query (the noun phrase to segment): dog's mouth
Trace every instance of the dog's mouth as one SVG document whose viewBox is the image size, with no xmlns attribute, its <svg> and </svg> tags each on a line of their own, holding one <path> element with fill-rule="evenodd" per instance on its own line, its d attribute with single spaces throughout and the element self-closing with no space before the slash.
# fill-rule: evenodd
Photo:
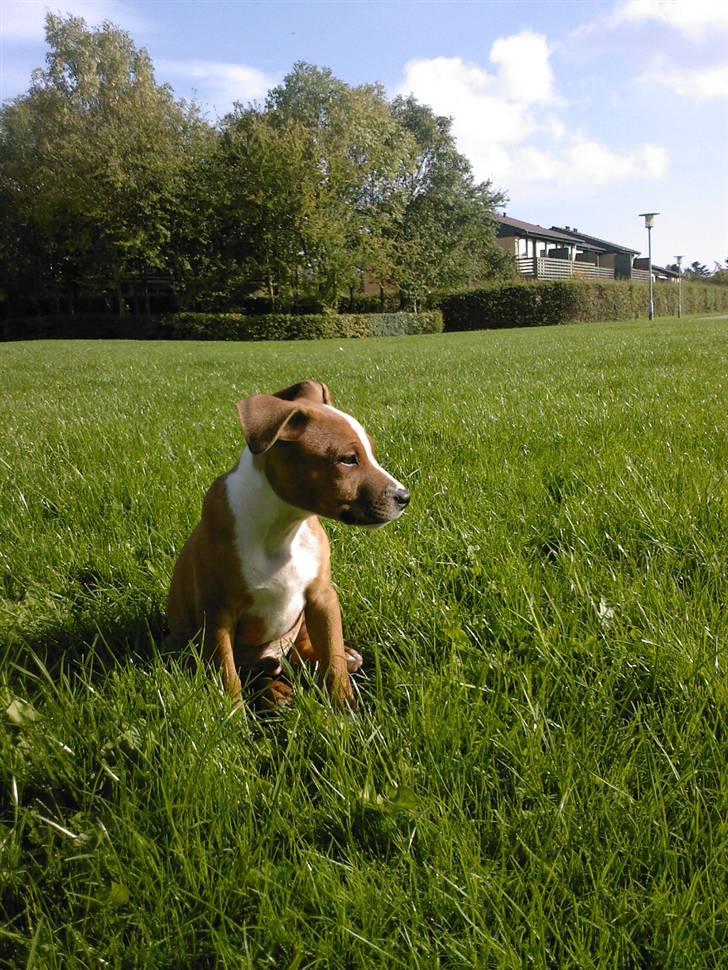
<svg viewBox="0 0 728 970">
<path fill-rule="evenodd" d="M 385 512 L 370 508 L 370 509 L 359 510 L 352 508 L 348 508 L 343 511 L 339 517 L 340 521 L 348 525 L 374 529 L 380 528 L 401 517 L 404 511 L 404 507 L 391 509 L 391 511 Z"/>
<path fill-rule="evenodd" d="M 381 527 L 397 519 L 402 515 L 410 500 L 410 493 L 398 483 L 380 492 L 360 494 L 355 502 L 344 504 L 339 515 L 339 520 L 349 525 L 374 528 Z"/>
</svg>

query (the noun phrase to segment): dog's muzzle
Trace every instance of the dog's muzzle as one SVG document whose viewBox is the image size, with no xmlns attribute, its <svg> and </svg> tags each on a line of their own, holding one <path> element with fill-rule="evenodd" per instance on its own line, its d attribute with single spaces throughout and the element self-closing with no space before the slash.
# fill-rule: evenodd
<svg viewBox="0 0 728 970">
<path fill-rule="evenodd" d="M 399 518 L 409 503 L 411 497 L 409 491 L 399 486 L 392 491 L 386 491 L 376 498 L 351 506 L 342 513 L 340 517 L 345 524 L 369 527 L 380 527 Z"/>
</svg>

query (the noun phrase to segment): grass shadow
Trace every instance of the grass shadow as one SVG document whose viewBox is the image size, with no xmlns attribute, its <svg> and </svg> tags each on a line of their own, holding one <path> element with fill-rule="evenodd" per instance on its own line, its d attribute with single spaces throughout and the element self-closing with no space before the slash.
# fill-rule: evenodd
<svg viewBox="0 0 728 970">
<path fill-rule="evenodd" d="M 146 614 L 131 614 L 101 623 L 92 618 L 58 623 L 48 622 L 35 630 L 26 638 L 15 637 L 7 647 L 0 667 L 11 686 L 20 690 L 29 697 L 34 693 L 33 683 L 37 681 L 39 671 L 53 679 L 64 673 L 70 676 L 83 669 L 85 679 L 91 678 L 94 683 L 102 682 L 110 671 L 130 660 L 144 665 L 163 652 L 166 620 L 164 614 L 159 610 Z"/>
</svg>

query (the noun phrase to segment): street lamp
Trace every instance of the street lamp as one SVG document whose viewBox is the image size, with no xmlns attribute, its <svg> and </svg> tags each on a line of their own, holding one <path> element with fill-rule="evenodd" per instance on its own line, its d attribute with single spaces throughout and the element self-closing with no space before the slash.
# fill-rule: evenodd
<svg viewBox="0 0 728 970">
<path fill-rule="evenodd" d="M 656 212 L 640 213 L 639 215 L 645 219 L 645 226 L 648 232 L 648 271 L 649 293 L 649 318 L 652 322 L 654 318 L 653 284 L 652 271 L 651 234 L 654 217 L 660 214 Z"/>
<path fill-rule="evenodd" d="M 679 255 L 676 257 L 678 269 L 678 318 L 680 319 L 682 314 L 681 297 L 682 269 L 681 267 L 683 256 Z"/>
</svg>

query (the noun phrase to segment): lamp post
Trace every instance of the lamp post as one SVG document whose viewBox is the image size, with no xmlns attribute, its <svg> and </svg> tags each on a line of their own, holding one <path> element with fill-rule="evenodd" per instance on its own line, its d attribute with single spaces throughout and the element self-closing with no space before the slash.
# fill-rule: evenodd
<svg viewBox="0 0 728 970">
<path fill-rule="evenodd" d="M 680 319 L 682 315 L 681 295 L 682 269 L 681 267 L 683 256 L 679 254 L 676 258 L 678 267 L 678 319 Z"/>
<path fill-rule="evenodd" d="M 654 217 L 660 213 L 655 212 L 648 212 L 638 214 L 645 219 L 645 226 L 648 232 L 648 272 L 649 294 L 649 319 L 651 322 L 654 318 L 653 283 L 652 272 L 651 232 L 653 225 Z"/>
</svg>

